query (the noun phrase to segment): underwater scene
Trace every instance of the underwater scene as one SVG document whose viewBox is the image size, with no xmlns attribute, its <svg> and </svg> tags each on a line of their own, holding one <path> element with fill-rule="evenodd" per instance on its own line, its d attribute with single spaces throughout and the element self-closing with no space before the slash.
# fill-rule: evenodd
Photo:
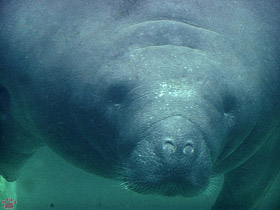
<svg viewBox="0 0 280 210">
<path fill-rule="evenodd" d="M 280 24 L 280 0 L 0 0 L 0 210 L 10 209 L 21 210 L 280 210 Z"/>
<path fill-rule="evenodd" d="M 210 210 L 220 189 L 221 185 L 222 179 L 215 181 L 215 186 L 208 195 L 199 196 L 196 198 L 186 198 L 182 197 L 172 198 L 164 197 L 153 195 L 141 195 L 127 191 L 121 186 L 121 182 L 116 182 L 98 177 L 75 168 L 63 160 L 47 148 L 41 148 L 38 152 L 24 168 L 21 177 L 15 182 L 9 183 L 1 179 L 0 194 L 1 201 L 9 198 L 10 203 L 11 198 L 17 201 L 13 209 L 20 210 L 113 210 L 204 210 Z M 280 179 L 278 178 L 271 190 L 268 193 L 262 205 L 258 210 L 277 210 L 279 205 L 279 195 Z M 2 205 L 1 209 L 7 209 Z"/>
</svg>

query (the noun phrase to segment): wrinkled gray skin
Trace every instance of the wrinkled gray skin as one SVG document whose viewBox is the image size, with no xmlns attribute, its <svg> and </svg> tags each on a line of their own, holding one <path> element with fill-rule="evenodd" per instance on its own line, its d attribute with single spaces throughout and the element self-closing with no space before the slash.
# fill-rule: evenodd
<svg viewBox="0 0 280 210">
<path fill-rule="evenodd" d="M 257 209 L 279 170 L 280 136 L 280 87 L 279 40 L 280 4 L 278 0 L 172 0 L 98 0 L 94 1 L 64 0 L 13 0 L 0 0 L 0 90 L 1 138 L 0 173 L 9 181 L 15 180 L 23 163 L 41 146 L 46 144 L 66 160 L 80 168 L 99 175 L 122 180 L 128 188 L 137 192 L 167 195 L 195 196 L 208 189 L 211 176 L 225 175 L 224 185 L 212 210 L 225 209 Z"/>
</svg>

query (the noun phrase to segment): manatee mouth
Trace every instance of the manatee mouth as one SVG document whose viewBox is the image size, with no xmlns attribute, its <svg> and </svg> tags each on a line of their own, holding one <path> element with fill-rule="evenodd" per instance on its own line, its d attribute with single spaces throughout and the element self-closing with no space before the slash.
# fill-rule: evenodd
<svg viewBox="0 0 280 210">
<path fill-rule="evenodd" d="M 151 127 L 151 128 L 137 145 L 133 149 L 129 156 L 124 159 L 122 176 L 124 181 L 125 188 L 143 194 L 158 194 L 168 196 L 174 196 L 178 195 L 188 197 L 196 196 L 206 190 L 210 182 L 212 163 L 210 148 L 207 143 L 207 138 L 199 126 L 188 119 L 180 115 L 174 115 L 159 121 Z"/>
<path fill-rule="evenodd" d="M 166 196 L 177 196 L 192 197 L 202 193 L 206 190 L 210 182 L 212 160 L 209 149 L 205 143 L 198 145 L 202 148 L 193 147 L 188 145 L 184 147 L 179 146 L 173 149 L 172 145 L 167 146 L 163 145 L 161 149 L 154 147 L 153 143 L 146 141 L 139 145 L 124 165 L 122 177 L 123 177 L 125 189 L 144 194 L 158 194 Z M 168 144 L 172 144 L 172 143 L 168 137 Z"/>
<path fill-rule="evenodd" d="M 208 187 L 209 183 L 208 181 L 202 188 L 196 189 L 191 186 L 188 183 L 181 180 L 163 180 L 155 182 L 139 181 L 141 180 L 135 181 L 137 180 L 130 180 L 126 179 L 126 181 L 124 181 L 122 185 L 124 186 L 126 190 L 131 190 L 138 193 L 145 194 L 157 194 L 165 196 L 170 196 L 168 197 L 174 196 L 193 197 L 198 195 L 205 191 Z"/>
<path fill-rule="evenodd" d="M 191 197 L 199 195 L 207 189 L 210 182 L 211 164 L 210 158 L 207 154 L 203 154 L 195 160 L 193 162 L 185 164 L 183 161 L 177 160 L 178 162 L 168 163 L 155 156 L 146 156 L 144 153 L 140 154 L 136 154 L 138 160 L 133 159 L 127 163 L 123 172 L 123 177 L 125 189 L 134 191 L 143 194 L 158 194 L 166 196 L 178 196 Z"/>
</svg>

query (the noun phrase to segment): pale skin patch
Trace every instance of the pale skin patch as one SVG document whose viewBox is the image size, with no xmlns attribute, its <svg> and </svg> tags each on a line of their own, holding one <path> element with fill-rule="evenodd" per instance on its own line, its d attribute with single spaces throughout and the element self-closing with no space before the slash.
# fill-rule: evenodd
<svg viewBox="0 0 280 210">
<path fill-rule="evenodd" d="M 190 87 L 186 85 L 183 86 L 181 85 L 186 83 L 180 83 L 177 81 L 171 81 L 169 82 L 161 82 L 159 85 L 159 89 L 155 92 L 156 98 L 160 98 L 165 96 L 168 95 L 174 97 L 180 97 L 189 98 L 198 95 L 196 91 Z"/>
</svg>

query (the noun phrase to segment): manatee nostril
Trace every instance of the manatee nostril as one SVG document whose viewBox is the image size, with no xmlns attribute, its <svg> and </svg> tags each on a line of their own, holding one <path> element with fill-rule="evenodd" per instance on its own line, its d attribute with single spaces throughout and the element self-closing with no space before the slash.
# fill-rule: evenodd
<svg viewBox="0 0 280 210">
<path fill-rule="evenodd" d="M 163 146 L 163 150 L 169 153 L 170 154 L 175 153 L 176 148 L 174 143 L 170 140 L 168 140 L 164 142 Z"/>
<path fill-rule="evenodd" d="M 195 152 L 194 151 L 193 143 L 189 142 L 190 143 L 187 143 L 185 147 L 183 149 L 183 153 L 187 155 L 191 155 Z"/>
</svg>

